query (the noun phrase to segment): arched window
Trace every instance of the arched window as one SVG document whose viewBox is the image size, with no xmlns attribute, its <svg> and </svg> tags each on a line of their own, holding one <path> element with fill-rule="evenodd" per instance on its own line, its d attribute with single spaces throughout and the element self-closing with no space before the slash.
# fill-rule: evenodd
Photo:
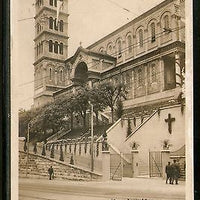
<svg viewBox="0 0 200 200">
<path fill-rule="evenodd" d="M 167 15 L 165 16 L 164 17 L 164 27 L 167 31 L 170 27 L 169 26 L 169 16 Z"/>
<path fill-rule="evenodd" d="M 52 68 L 49 68 L 49 80 L 52 80 Z"/>
<path fill-rule="evenodd" d="M 58 43 L 57 40 L 54 44 L 54 53 L 58 53 Z"/>
<path fill-rule="evenodd" d="M 141 28 L 139 31 L 139 46 L 142 47 L 143 47 L 143 30 Z"/>
<path fill-rule="evenodd" d="M 60 31 L 63 32 L 63 20 L 60 20 Z"/>
<path fill-rule="evenodd" d="M 40 52 L 43 53 L 43 42 L 41 42 L 41 48 Z"/>
<path fill-rule="evenodd" d="M 153 23 L 155 22 L 151 23 L 151 41 L 152 43 L 156 41 L 155 30 L 155 23 Z"/>
<path fill-rule="evenodd" d="M 118 40 L 118 57 L 120 58 L 122 55 L 122 44 L 121 40 Z"/>
<path fill-rule="evenodd" d="M 51 16 L 49 19 L 49 29 L 53 29 L 53 18 Z"/>
<path fill-rule="evenodd" d="M 138 86 L 142 86 L 142 69 L 138 69 Z"/>
<path fill-rule="evenodd" d="M 99 50 L 100 53 L 104 53 L 104 48 L 102 46 Z"/>
<path fill-rule="evenodd" d="M 111 55 L 112 53 L 112 45 L 110 44 L 107 48 L 107 54 Z"/>
<path fill-rule="evenodd" d="M 38 48 L 38 54 L 42 53 L 41 52 L 41 43 L 39 43 Z"/>
<path fill-rule="evenodd" d="M 57 0 L 54 0 L 54 6 L 57 7 Z"/>
<path fill-rule="evenodd" d="M 52 7 L 53 5 L 53 0 L 49 0 L 49 3 Z"/>
<path fill-rule="evenodd" d="M 156 68 L 155 64 L 152 64 L 151 67 L 151 78 L 152 82 L 156 82 L 157 78 L 156 73 Z"/>
<path fill-rule="evenodd" d="M 59 53 L 63 55 L 63 43 L 60 43 L 59 48 Z"/>
<path fill-rule="evenodd" d="M 55 17 L 54 24 L 54 29 L 57 30 L 58 30 L 58 28 L 57 19 Z"/>
<path fill-rule="evenodd" d="M 60 80 L 62 83 L 63 79 L 63 70 L 60 70 Z"/>
<path fill-rule="evenodd" d="M 128 35 L 127 40 L 127 45 L 129 54 L 130 53 L 132 52 L 132 40 L 131 35 Z"/>
<path fill-rule="evenodd" d="M 53 43 L 51 39 L 49 42 L 49 52 L 53 52 Z"/>
</svg>

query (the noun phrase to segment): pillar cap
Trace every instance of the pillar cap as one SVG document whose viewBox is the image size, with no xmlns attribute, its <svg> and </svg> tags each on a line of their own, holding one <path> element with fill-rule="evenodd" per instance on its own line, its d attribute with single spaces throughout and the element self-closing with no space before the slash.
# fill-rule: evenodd
<svg viewBox="0 0 200 200">
<path fill-rule="evenodd" d="M 136 149 L 134 149 L 130 151 L 132 152 L 130 153 L 136 153 L 140 152 Z"/>
<path fill-rule="evenodd" d="M 161 152 L 164 153 L 170 153 L 170 150 L 168 149 L 162 149 Z"/>
<path fill-rule="evenodd" d="M 102 151 L 102 153 L 107 154 L 111 153 L 109 152 L 111 151 Z"/>
</svg>

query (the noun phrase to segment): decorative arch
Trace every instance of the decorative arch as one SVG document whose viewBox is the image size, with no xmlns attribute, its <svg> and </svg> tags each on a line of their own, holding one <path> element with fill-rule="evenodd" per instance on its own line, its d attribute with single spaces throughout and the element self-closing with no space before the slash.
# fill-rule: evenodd
<svg viewBox="0 0 200 200">
<path fill-rule="evenodd" d="M 73 77 L 73 81 L 79 84 L 83 84 L 87 82 L 88 78 L 88 69 L 87 64 L 83 61 L 79 63 L 78 63 L 75 68 L 74 70 Z"/>
<path fill-rule="evenodd" d="M 122 55 L 122 39 L 120 36 L 116 41 L 116 46 L 115 44 L 116 48 L 116 53 L 119 59 Z"/>
<path fill-rule="evenodd" d="M 137 43 L 136 46 L 140 48 L 142 48 L 144 43 L 144 26 L 139 26 L 136 30 L 136 34 L 135 34 L 137 39 Z"/>
<path fill-rule="evenodd" d="M 49 29 L 53 29 L 53 21 L 54 21 L 52 17 L 50 17 L 49 20 Z"/>
<path fill-rule="evenodd" d="M 104 53 L 104 47 L 100 47 L 99 51 L 100 53 Z"/>
<path fill-rule="evenodd" d="M 149 20 L 148 25 L 147 23 L 148 37 L 151 43 L 152 43 L 156 41 L 157 27 L 157 20 L 155 18 L 151 18 L 153 19 Z"/>
<path fill-rule="evenodd" d="M 168 23 L 169 21 L 168 28 L 172 27 L 171 26 L 171 12 L 169 11 L 163 11 L 163 12 L 160 17 L 160 20 L 161 28 L 165 28 L 165 24 L 164 20 L 167 15 L 168 17 Z"/>
<path fill-rule="evenodd" d="M 108 42 L 107 49 L 106 50 L 107 54 L 111 55 L 113 52 L 113 46 L 111 41 L 109 44 Z"/>
<path fill-rule="evenodd" d="M 127 52 L 130 53 L 132 52 L 133 48 L 133 38 L 131 32 L 129 32 L 128 34 L 127 32 L 126 39 L 126 44 Z"/>
<path fill-rule="evenodd" d="M 63 32 L 63 27 L 64 25 L 63 20 L 60 20 L 60 24 L 59 22 L 60 28 L 60 32 Z"/>
</svg>

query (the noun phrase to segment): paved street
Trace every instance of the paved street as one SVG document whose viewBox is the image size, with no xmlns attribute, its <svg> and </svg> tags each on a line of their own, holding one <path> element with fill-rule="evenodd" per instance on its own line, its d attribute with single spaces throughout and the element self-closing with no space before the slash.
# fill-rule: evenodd
<svg viewBox="0 0 200 200">
<path fill-rule="evenodd" d="M 185 193 L 185 182 L 182 182 L 178 185 L 173 185 L 165 184 L 165 181 L 159 178 L 147 179 L 149 178 L 135 178 L 131 179 L 127 178 L 124 178 L 123 181 L 94 182 L 76 182 L 72 181 L 56 180 L 32 179 L 19 179 L 19 192 L 20 200 L 67 200 L 130 200 L 140 200 L 144 199 L 153 200 L 153 199 L 160 200 L 179 200 L 184 199 Z"/>
</svg>

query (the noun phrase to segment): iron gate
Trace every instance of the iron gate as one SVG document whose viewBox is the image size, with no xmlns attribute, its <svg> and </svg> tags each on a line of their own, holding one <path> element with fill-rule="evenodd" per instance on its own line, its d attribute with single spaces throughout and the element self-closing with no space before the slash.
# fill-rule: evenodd
<svg viewBox="0 0 200 200">
<path fill-rule="evenodd" d="M 162 156 L 161 152 L 155 151 L 151 152 L 149 152 L 149 169 L 150 177 L 162 177 Z"/>
<path fill-rule="evenodd" d="M 110 179 L 113 180 L 122 180 L 122 173 L 123 175 L 122 168 L 122 159 L 120 154 L 110 154 Z"/>
<path fill-rule="evenodd" d="M 123 154 L 123 177 L 127 177 L 132 178 L 133 176 L 133 167 L 132 162 L 133 164 L 133 158 L 132 154 Z"/>
</svg>

